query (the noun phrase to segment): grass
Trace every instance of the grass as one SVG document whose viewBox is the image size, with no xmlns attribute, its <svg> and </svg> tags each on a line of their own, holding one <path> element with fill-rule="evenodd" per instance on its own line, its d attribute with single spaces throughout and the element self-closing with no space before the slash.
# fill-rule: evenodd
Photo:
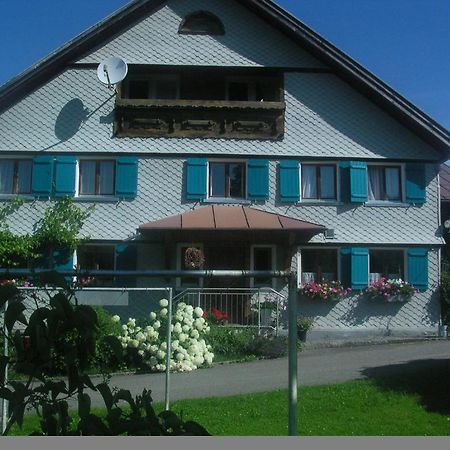
<svg viewBox="0 0 450 450">
<path fill-rule="evenodd" d="M 410 392 L 410 389 L 400 389 L 389 387 L 375 380 L 362 380 L 333 385 L 299 388 L 298 427 L 298 435 L 313 436 L 328 436 L 332 435 L 353 436 L 376 435 L 450 435 L 450 411 L 437 408 L 428 402 L 430 396 L 423 396 L 421 392 Z M 195 420 L 204 426 L 213 435 L 236 435 L 240 436 L 263 435 L 273 436 L 287 434 L 287 390 L 276 391 L 230 397 L 178 401 L 172 404 L 172 410 L 178 413 L 182 412 L 184 420 Z M 38 426 L 38 418 L 34 416 L 27 416 L 22 430 L 14 428 L 12 434 L 27 435 Z M 445 393 L 441 398 L 443 402 L 447 402 L 449 394 Z M 155 409 L 162 410 L 162 405 L 158 404 Z M 105 414 L 102 410 L 95 411 Z"/>
</svg>

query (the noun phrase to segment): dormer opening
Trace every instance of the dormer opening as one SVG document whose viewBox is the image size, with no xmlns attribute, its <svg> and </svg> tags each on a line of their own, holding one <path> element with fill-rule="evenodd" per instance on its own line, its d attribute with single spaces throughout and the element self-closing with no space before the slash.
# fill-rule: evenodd
<svg viewBox="0 0 450 450">
<path fill-rule="evenodd" d="M 178 32 L 179 34 L 196 35 L 225 35 L 225 29 L 221 20 L 215 15 L 207 11 L 198 11 L 193 13 L 192 13 L 185 17 L 180 24 Z"/>
</svg>

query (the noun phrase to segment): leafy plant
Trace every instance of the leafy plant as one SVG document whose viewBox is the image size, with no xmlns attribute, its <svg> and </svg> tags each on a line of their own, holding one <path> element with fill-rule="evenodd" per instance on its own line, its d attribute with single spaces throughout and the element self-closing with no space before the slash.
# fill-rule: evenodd
<svg viewBox="0 0 450 450">
<path fill-rule="evenodd" d="M 288 350 L 287 345 L 287 339 L 285 336 L 271 337 L 260 336 L 256 336 L 250 344 L 247 350 L 254 355 L 269 359 L 278 358 L 286 355 Z"/>
<path fill-rule="evenodd" d="M 77 304 L 74 294 L 61 276 L 55 273 L 41 275 L 38 285 L 51 285 L 60 289 L 49 293 L 48 302 L 40 301 L 29 317 L 25 315 L 26 305 L 30 301 L 25 293 L 10 283 L 0 286 L 0 310 L 8 303 L 4 316 L 6 331 L 4 336 L 14 350 L 14 356 L 0 357 L 0 397 L 8 400 L 10 407 L 4 435 L 8 435 L 14 423 L 22 426 L 26 409 L 34 409 L 41 418 L 40 427 L 31 434 L 36 435 L 208 435 L 207 431 L 197 423 L 183 420 L 168 410 L 157 415 L 153 409 L 150 391 L 146 390 L 134 398 L 128 390 L 111 391 L 106 381 L 95 385 L 86 373 L 91 360 L 95 358 L 99 336 L 99 321 L 95 310 L 91 306 Z M 108 413 L 104 419 L 91 412 L 91 401 L 86 389 L 96 390 L 101 393 Z M 116 336 L 104 336 L 103 341 L 120 361 L 122 355 L 122 346 Z M 26 381 L 6 381 L 6 369 L 9 364 L 26 376 Z M 55 361 L 63 366 L 64 379 L 55 382 L 49 375 L 55 367 Z M 77 400 L 79 421 L 73 421 L 69 415 L 69 403 L 72 398 Z M 119 402 L 128 403 L 128 408 L 123 408 Z"/>
<path fill-rule="evenodd" d="M 207 341 L 211 346 L 214 353 L 225 355 L 241 355 L 252 354 L 251 347 L 253 341 L 257 335 L 257 330 L 253 328 L 240 328 L 216 325 L 211 323 L 209 335 L 207 337 Z"/>
<path fill-rule="evenodd" d="M 313 326 L 314 322 L 314 318 L 305 316 L 299 316 L 297 320 L 297 330 L 302 331 L 306 331 L 310 330 Z"/>
<path fill-rule="evenodd" d="M 450 325 L 450 274 L 447 272 L 442 272 L 441 281 L 441 312 L 442 320 L 444 324 Z"/>
</svg>

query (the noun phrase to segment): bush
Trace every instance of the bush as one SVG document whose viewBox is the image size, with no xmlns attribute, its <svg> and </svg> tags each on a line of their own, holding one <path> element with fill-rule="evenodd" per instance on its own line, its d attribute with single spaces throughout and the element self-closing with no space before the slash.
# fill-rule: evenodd
<svg viewBox="0 0 450 450">
<path fill-rule="evenodd" d="M 210 324 L 210 332 L 207 338 L 208 343 L 210 344 L 214 353 L 217 354 L 230 356 L 231 355 L 249 355 L 253 354 L 250 349 L 254 340 L 257 335 L 257 330 L 253 328 L 239 328 Z"/>
<path fill-rule="evenodd" d="M 270 359 L 278 358 L 287 355 L 287 338 L 283 336 L 271 337 L 258 336 L 253 339 L 248 349 L 249 352 L 257 356 Z"/>
<path fill-rule="evenodd" d="M 441 281 L 441 312 L 442 320 L 444 324 L 450 325 L 450 274 L 446 272 L 442 272 Z"/>
</svg>

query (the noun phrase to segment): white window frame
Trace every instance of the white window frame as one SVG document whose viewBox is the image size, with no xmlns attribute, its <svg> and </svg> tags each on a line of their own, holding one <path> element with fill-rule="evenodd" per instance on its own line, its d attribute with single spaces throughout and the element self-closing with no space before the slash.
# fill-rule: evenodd
<svg viewBox="0 0 450 450">
<path fill-rule="evenodd" d="M 333 246 L 297 246 L 297 287 L 300 288 L 302 284 L 302 276 L 303 272 L 302 263 L 302 250 L 336 250 L 336 275 L 337 279 L 333 281 L 341 281 L 341 266 L 340 249 L 343 247 Z"/>
<path fill-rule="evenodd" d="M 271 264 L 272 268 L 270 269 L 275 272 L 277 265 L 277 246 L 268 244 L 255 244 L 250 246 L 250 270 L 254 270 L 254 264 L 255 260 L 254 255 L 254 249 L 259 248 L 270 248 L 272 253 Z M 250 277 L 250 288 L 257 288 L 270 287 L 274 289 L 276 288 L 276 278 L 272 278 L 271 286 L 255 286 L 255 281 L 254 277 Z"/>
<path fill-rule="evenodd" d="M 299 182 L 300 198 L 299 202 L 307 204 L 307 203 L 330 204 L 335 204 L 340 203 L 341 199 L 340 184 L 340 166 L 337 161 L 333 160 L 334 161 L 299 161 Z M 304 199 L 302 193 L 303 195 L 302 180 L 302 165 L 326 165 L 335 167 L 336 199 Z"/>
<path fill-rule="evenodd" d="M 246 201 L 248 198 L 248 160 L 230 159 L 224 159 L 208 159 L 207 168 L 207 174 L 206 172 L 207 180 L 206 179 L 207 187 L 207 194 L 206 199 L 211 201 L 215 201 L 218 203 L 233 203 L 242 201 Z M 210 174 L 210 163 L 225 163 L 223 164 L 230 163 L 243 164 L 245 168 L 245 172 L 244 177 L 245 180 L 244 185 L 244 197 L 222 197 L 210 196 L 210 183 L 211 179 Z"/>
<path fill-rule="evenodd" d="M 382 247 L 379 246 L 375 247 L 368 247 L 368 283 L 370 286 L 370 282 L 371 264 L 370 255 L 371 251 L 375 250 L 380 251 L 380 250 L 389 251 L 401 251 L 403 254 L 403 281 L 406 281 L 408 279 L 407 264 L 407 249 L 406 249 L 402 247 Z"/>
<path fill-rule="evenodd" d="M 389 204 L 396 205 L 401 204 L 406 202 L 406 180 L 405 163 L 392 162 L 388 161 L 379 161 L 375 162 L 367 162 L 367 193 L 369 193 L 369 167 L 371 166 L 400 167 L 400 175 L 401 199 L 399 200 L 370 200 L 368 197 L 368 201 L 364 203 L 369 206 L 371 205 L 384 204 Z"/>
<path fill-rule="evenodd" d="M 182 270 L 181 259 L 182 255 L 181 254 L 181 249 L 184 247 L 190 247 L 199 248 L 203 253 L 204 249 L 204 244 L 202 243 L 182 242 L 184 243 L 177 243 L 176 248 L 176 270 Z M 198 278 L 198 284 L 187 284 L 183 283 L 181 277 L 176 277 L 176 288 L 203 288 L 204 282 L 203 277 Z"/>
<path fill-rule="evenodd" d="M 20 196 L 21 197 L 32 197 L 33 195 L 33 187 L 32 183 L 33 179 L 33 159 L 32 157 L 23 155 L 19 156 L 9 156 L 5 155 L 5 156 L 0 157 L 0 161 L 5 161 L 3 160 L 12 161 L 28 160 L 31 162 L 30 183 L 30 192 L 28 193 L 0 193 L 0 198 L 8 198 Z"/>
<path fill-rule="evenodd" d="M 109 199 L 107 200 L 115 199 L 116 197 L 115 187 L 117 174 L 117 160 L 114 158 L 106 158 L 91 156 L 79 156 L 76 161 L 75 178 L 75 197 L 82 199 Z M 114 175 L 113 186 L 114 194 L 80 194 L 80 184 L 81 180 L 80 178 L 81 174 L 80 167 L 80 161 L 110 161 L 114 163 Z"/>
</svg>

